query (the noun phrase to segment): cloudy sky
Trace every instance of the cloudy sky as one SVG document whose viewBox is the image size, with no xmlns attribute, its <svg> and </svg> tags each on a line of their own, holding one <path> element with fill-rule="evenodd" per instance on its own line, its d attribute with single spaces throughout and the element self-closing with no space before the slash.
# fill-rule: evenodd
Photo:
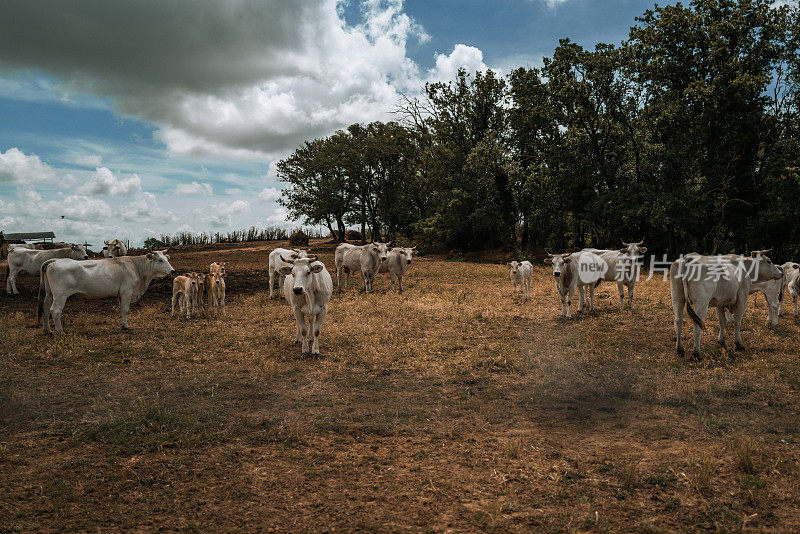
<svg viewBox="0 0 800 534">
<path fill-rule="evenodd" d="M 121 237 L 140 243 L 145 237 L 180 230 L 223 231 L 251 226 L 293 226 L 276 202 L 281 189 L 273 165 L 303 141 L 328 134 L 352 123 L 388 119 L 401 94 L 414 95 L 429 80 L 449 80 L 460 66 L 473 70 L 491 68 L 506 73 L 518 66 L 538 66 L 563 36 L 592 47 L 597 41 L 618 42 L 625 37 L 634 17 L 653 5 L 649 0 L 136 0 L 4 0 L 0 28 L 0 231 L 54 230 L 58 238 L 97 244 L 104 238 Z"/>
</svg>

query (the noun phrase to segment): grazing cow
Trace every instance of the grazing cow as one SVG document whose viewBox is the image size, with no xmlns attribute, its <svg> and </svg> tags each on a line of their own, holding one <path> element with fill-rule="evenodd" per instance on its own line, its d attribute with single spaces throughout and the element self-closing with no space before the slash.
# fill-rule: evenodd
<svg viewBox="0 0 800 534">
<path fill-rule="evenodd" d="M 782 267 L 784 271 L 783 285 L 788 288 L 789 293 L 793 300 L 794 308 L 793 316 L 798 318 L 798 299 L 800 299 L 800 264 L 792 262 L 787 262 Z M 783 286 L 780 293 L 781 301 L 782 303 L 783 291 Z"/>
<path fill-rule="evenodd" d="M 337 275 L 337 286 L 341 291 L 341 273 L 345 272 L 345 291 L 348 286 L 350 273 L 359 270 L 362 276 L 363 290 L 372 293 L 374 276 L 378 273 L 381 266 L 388 258 L 388 253 L 392 250 L 391 243 L 384 243 L 374 242 L 363 246 L 356 246 L 345 243 L 338 246 L 335 252 L 335 260 Z"/>
<path fill-rule="evenodd" d="M 548 253 L 548 258 L 544 259 L 546 263 L 551 263 L 553 267 L 553 274 L 555 285 L 562 302 L 562 317 L 572 318 L 571 307 L 573 296 L 579 282 L 577 268 L 577 263 L 578 255 L 567 252 L 563 254 L 552 254 Z M 579 311 L 582 311 L 582 302 L 579 302 Z"/>
<path fill-rule="evenodd" d="M 127 249 L 122 241 L 118 239 L 112 239 L 114 240 L 105 241 L 104 244 L 105 245 L 102 250 L 102 256 L 105 258 L 112 258 L 126 256 L 127 254 Z"/>
<path fill-rule="evenodd" d="M 388 253 L 386 262 L 381 262 L 378 273 L 389 273 L 390 277 L 390 289 L 395 290 L 395 279 L 397 279 L 399 293 L 403 293 L 402 282 L 402 278 L 405 273 L 412 262 L 413 255 L 417 253 L 416 247 L 395 247 Z"/>
<path fill-rule="evenodd" d="M 67 247 L 63 248 L 48 250 L 36 250 L 24 248 L 17 248 L 9 252 L 8 259 L 6 291 L 8 293 L 19 294 L 16 285 L 16 280 L 19 274 L 25 273 L 39 276 L 42 265 L 47 261 L 51 259 L 68 258 L 75 260 L 84 260 L 89 258 L 85 248 L 82 245 L 72 244 Z"/>
<path fill-rule="evenodd" d="M 297 341 L 302 343 L 302 352 L 306 355 L 309 351 L 309 333 L 313 340 L 311 352 L 314 356 L 319 356 L 319 336 L 333 290 L 331 274 L 325 269 L 324 263 L 318 261 L 316 255 L 308 258 L 281 258 L 287 265 L 281 268 L 281 273 L 285 276 L 284 285 L 284 294 L 295 315 L 297 327 Z M 308 318 L 308 326 L 305 324 Z"/>
<path fill-rule="evenodd" d="M 513 286 L 512 298 L 516 297 L 517 287 L 521 285 L 521 290 L 524 300 L 530 299 L 530 288 L 533 276 L 533 265 L 528 261 L 516 262 L 518 261 L 513 261 L 507 264 L 510 268 L 510 279 Z"/>
<path fill-rule="evenodd" d="M 128 331 L 127 313 L 132 302 L 137 302 L 145 292 L 153 278 L 165 277 L 175 272 L 169 262 L 169 257 L 162 251 L 155 251 L 142 256 L 129 256 L 84 262 L 67 259 L 50 259 L 41 266 L 41 277 L 37 313 L 37 323 L 44 313 L 44 330 L 50 332 L 50 317 L 52 313 L 56 334 L 62 334 L 61 314 L 66 301 L 69 296 L 76 294 L 91 298 L 120 297 L 121 328 Z"/>
<path fill-rule="evenodd" d="M 645 242 L 631 243 L 623 242 L 624 248 L 617 250 L 605 250 L 590 248 L 585 248 L 580 252 L 585 256 L 580 268 L 587 268 L 600 267 L 596 284 L 588 284 L 590 296 L 589 308 L 594 310 L 594 288 L 603 281 L 616 281 L 618 289 L 620 309 L 624 309 L 624 298 L 625 294 L 624 287 L 628 287 L 628 307 L 633 307 L 635 285 L 639 274 L 638 259 L 647 251 L 646 247 L 640 246 Z M 582 272 L 582 279 L 589 280 Z M 585 254 L 590 253 L 597 257 L 590 257 Z"/>
<path fill-rule="evenodd" d="M 225 294 L 226 290 L 225 275 L 218 272 L 214 272 L 205 276 L 206 282 L 209 305 L 209 310 L 212 315 L 218 315 L 220 306 L 222 309 L 222 314 L 226 315 L 225 304 Z"/>
<path fill-rule="evenodd" d="M 178 311 L 179 315 L 185 312 L 187 319 L 191 317 L 193 313 L 198 314 L 198 300 L 202 300 L 202 294 L 199 285 L 199 280 L 200 276 L 195 271 L 186 275 L 176 276 L 173 281 L 172 306 L 171 314 L 174 318 L 176 303 L 178 306 Z"/>
<path fill-rule="evenodd" d="M 694 323 L 694 355 L 699 358 L 701 351 L 701 331 L 705 328 L 704 323 L 709 307 L 716 307 L 720 325 L 719 343 L 725 345 L 726 309 L 732 311 L 734 316 L 735 346 L 737 350 L 745 350 L 741 335 L 741 322 L 748 303 L 748 298 L 754 283 L 781 279 L 783 275 L 781 267 L 775 265 L 760 251 L 753 251 L 750 257 L 730 255 L 718 256 L 704 256 L 692 253 L 672 263 L 670 270 L 670 284 L 676 339 L 676 349 L 679 355 L 685 354 L 682 337 L 683 317 L 684 307 Z"/>
<path fill-rule="evenodd" d="M 283 290 L 283 285 L 285 276 L 281 274 L 280 268 L 291 265 L 281 262 L 281 256 L 290 259 L 307 258 L 309 250 L 275 248 L 269 255 L 269 298 L 271 299 L 273 295 L 273 291 L 276 277 L 278 278 L 278 291 L 280 297 L 285 297 Z"/>
</svg>

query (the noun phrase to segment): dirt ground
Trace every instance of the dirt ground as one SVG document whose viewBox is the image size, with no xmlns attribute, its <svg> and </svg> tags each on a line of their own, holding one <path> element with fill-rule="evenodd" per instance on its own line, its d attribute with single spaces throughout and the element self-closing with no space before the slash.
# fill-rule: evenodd
<svg viewBox="0 0 800 534">
<path fill-rule="evenodd" d="M 34 327 L 37 279 L 24 277 L 21 296 L 0 298 L 0 531 L 226 531 L 567 532 L 800 531 L 800 325 L 785 302 L 779 327 L 767 330 L 764 296 L 748 308 L 743 332 L 747 353 L 716 345 L 715 315 L 710 313 L 701 362 L 675 355 L 668 284 L 658 278 L 637 286 L 637 307 L 619 312 L 615 287 L 600 285 L 596 312 L 563 320 L 551 276 L 543 266 L 537 267 L 530 301 L 513 300 L 505 266 L 420 257 L 410 269 L 403 294 L 388 292 L 386 274 L 378 277 L 375 294 L 334 293 L 322 334 L 320 358 L 303 357 L 294 343 L 294 317 L 285 301 L 267 299 L 267 253 L 279 243 L 250 243 L 169 252 L 177 271 L 206 270 L 212 261 L 227 261 L 228 306 L 226 317 L 170 318 L 171 279 L 157 280 L 129 314 L 130 334 L 119 331 L 116 302 L 70 299 L 64 312 L 65 336 L 53 340 Z M 332 245 L 316 242 L 312 245 L 333 272 Z"/>
</svg>

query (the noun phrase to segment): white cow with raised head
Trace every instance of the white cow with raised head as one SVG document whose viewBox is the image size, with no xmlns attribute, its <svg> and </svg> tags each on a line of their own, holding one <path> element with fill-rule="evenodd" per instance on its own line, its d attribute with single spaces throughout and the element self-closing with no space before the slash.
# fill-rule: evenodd
<svg viewBox="0 0 800 534">
<path fill-rule="evenodd" d="M 8 253 L 8 260 L 6 289 L 7 293 L 18 294 L 16 283 L 17 277 L 21 274 L 29 274 L 38 276 L 42 266 L 47 260 L 62 258 L 69 258 L 75 260 L 83 260 L 88 259 L 88 255 L 83 245 L 71 244 L 65 248 L 61 248 L 48 250 L 39 250 L 23 248 L 16 248 Z"/>
<path fill-rule="evenodd" d="M 162 278 L 175 272 L 169 262 L 169 257 L 162 251 L 155 251 L 142 256 L 129 256 L 91 261 L 77 261 L 68 258 L 47 260 L 41 267 L 41 276 L 38 300 L 37 321 L 44 315 L 43 324 L 46 332 L 50 333 L 50 316 L 52 315 L 56 333 L 62 334 L 61 314 L 68 297 L 76 294 L 90 298 L 118 297 L 120 302 L 121 324 L 123 330 L 128 330 L 127 313 L 131 303 L 137 302 L 148 288 L 153 278 Z"/>
<path fill-rule="evenodd" d="M 643 254 L 647 252 L 647 247 L 642 247 L 644 240 L 637 243 L 627 243 L 623 241 L 624 248 L 612 250 L 585 248 L 580 251 L 584 256 L 584 261 L 580 267 L 594 266 L 597 262 L 601 268 L 596 284 L 589 284 L 589 308 L 594 310 L 594 288 L 603 281 L 613 281 L 617 283 L 619 297 L 620 309 L 624 308 L 625 287 L 628 287 L 628 307 L 633 308 L 634 290 L 639 274 L 639 261 Z M 586 253 L 592 254 L 598 258 L 586 256 Z"/>
<path fill-rule="evenodd" d="M 512 285 L 512 298 L 516 298 L 517 288 L 520 287 L 523 298 L 524 301 L 530 298 L 530 288 L 533 277 L 533 265 L 527 260 L 522 262 L 514 261 L 510 262 L 507 264 L 509 268 L 509 275 Z"/>
<path fill-rule="evenodd" d="M 389 273 L 390 277 L 390 289 L 394 291 L 396 279 L 398 286 L 398 292 L 403 293 L 402 282 L 402 278 L 408 268 L 412 263 L 413 255 L 417 253 L 416 247 L 393 247 L 388 253 L 386 262 L 381 262 L 378 273 Z"/>
<path fill-rule="evenodd" d="M 704 328 L 704 321 L 710 307 L 716 307 L 720 325 L 719 343 L 725 345 L 725 331 L 728 320 L 725 311 L 729 309 L 733 314 L 736 350 L 745 350 L 741 335 L 741 325 L 752 288 L 755 283 L 779 280 L 783 277 L 783 270 L 760 251 L 753 251 L 750 256 L 725 255 L 719 256 L 705 256 L 694 253 L 689 254 L 672 263 L 670 270 L 670 284 L 676 339 L 676 350 L 681 356 L 685 352 L 682 338 L 683 316 L 684 308 L 695 324 L 694 329 L 694 353 L 698 358 L 701 353 L 701 333 Z"/>
<path fill-rule="evenodd" d="M 337 276 L 337 286 L 341 291 L 341 274 L 345 273 L 345 290 L 348 286 L 350 272 L 361 271 L 363 289 L 367 292 L 372 292 L 374 276 L 378 273 L 382 264 L 388 260 L 388 253 L 392 250 L 391 243 L 384 243 L 374 242 L 363 246 L 357 246 L 346 243 L 339 245 L 335 252 L 335 261 Z"/>
<path fill-rule="evenodd" d="M 328 304 L 333 291 L 332 278 L 322 262 L 318 261 L 317 255 L 310 257 L 293 259 L 284 257 L 280 259 L 287 265 L 280 268 L 281 274 L 285 276 L 284 285 L 284 293 L 288 303 L 292 309 L 296 319 L 297 333 L 296 341 L 302 343 L 302 353 L 309 354 L 309 335 L 312 339 L 311 354 L 319 357 L 319 341 L 320 333 L 328 308 Z"/>
<path fill-rule="evenodd" d="M 572 318 L 571 306 L 575 290 L 578 286 L 579 279 L 577 269 L 577 255 L 568 252 L 561 254 L 550 254 L 548 251 L 548 257 L 544 261 L 553 265 L 553 279 L 562 304 L 562 317 Z M 582 311 L 582 303 L 579 303 L 579 311 Z"/>
</svg>

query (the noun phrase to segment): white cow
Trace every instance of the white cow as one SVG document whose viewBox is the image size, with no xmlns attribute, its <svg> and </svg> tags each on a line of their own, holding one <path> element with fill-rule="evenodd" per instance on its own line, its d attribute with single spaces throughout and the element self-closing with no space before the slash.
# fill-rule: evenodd
<svg viewBox="0 0 800 534">
<path fill-rule="evenodd" d="M 308 258 L 300 258 L 294 259 L 283 257 L 282 261 L 288 265 L 280 268 L 281 274 L 285 276 L 284 285 L 284 294 L 295 315 L 297 330 L 297 336 L 296 341 L 302 343 L 302 352 L 306 355 L 309 351 L 309 334 L 312 338 L 311 355 L 319 356 L 319 336 L 328 308 L 328 304 L 333 291 L 332 278 L 322 262 L 318 261 L 316 255 Z M 305 320 L 308 319 L 308 327 Z"/>
<path fill-rule="evenodd" d="M 589 309 L 594 310 L 594 289 L 602 281 L 616 281 L 618 289 L 620 309 L 624 309 L 624 287 L 628 287 L 628 307 L 633 308 L 634 291 L 639 272 L 638 260 L 647 251 L 647 247 L 642 247 L 643 241 L 636 243 L 627 243 L 623 242 L 624 248 L 617 250 L 606 250 L 590 248 L 586 248 L 581 251 L 586 261 L 581 264 L 581 268 L 590 268 L 598 260 L 590 261 L 590 257 L 586 256 L 587 252 L 599 257 L 601 264 L 600 276 L 596 284 L 588 284 L 589 294 Z"/>
<path fill-rule="evenodd" d="M 516 297 L 517 287 L 520 286 L 524 301 L 530 298 L 530 288 L 533 276 L 533 266 L 528 260 L 520 262 L 514 261 L 507 264 L 510 268 L 510 272 L 509 276 L 513 287 L 512 294 L 512 298 Z"/>
<path fill-rule="evenodd" d="M 572 318 L 571 306 L 575 290 L 578 285 L 577 256 L 568 252 L 563 254 L 552 254 L 548 253 L 548 257 L 544 261 L 553 265 L 553 275 L 556 288 L 562 303 L 562 317 Z M 579 302 L 579 310 L 583 307 Z"/>
<path fill-rule="evenodd" d="M 23 248 L 16 248 L 8 253 L 8 259 L 7 276 L 6 289 L 7 293 L 19 294 L 16 285 L 16 280 L 19 275 L 24 273 L 38 276 L 42 265 L 47 261 L 51 259 L 66 258 L 70 258 L 74 260 L 84 260 L 89 258 L 85 248 L 81 245 L 73 244 L 65 248 L 46 250 L 38 250 Z"/>
<path fill-rule="evenodd" d="M 125 256 L 127 255 L 127 249 L 125 245 L 121 240 L 117 239 L 112 239 L 114 240 L 105 241 L 104 244 L 105 245 L 102 250 L 102 256 L 105 258 L 111 258 Z"/>
<path fill-rule="evenodd" d="M 389 273 L 390 277 L 390 289 L 395 290 L 395 280 L 397 280 L 398 286 L 398 292 L 403 293 L 402 282 L 402 278 L 405 273 L 412 262 L 413 255 L 417 253 L 416 247 L 394 247 L 388 252 L 386 262 L 381 262 L 378 273 Z"/>
<path fill-rule="evenodd" d="M 307 258 L 309 250 L 275 248 L 269 255 L 269 298 L 271 299 L 273 295 L 273 291 L 276 277 L 279 278 L 278 291 L 280 297 L 285 297 L 283 290 L 283 286 L 285 277 L 280 270 L 283 267 L 291 265 L 281 261 L 281 256 L 290 259 Z M 224 268 L 223 270 L 221 274 L 224 274 Z"/>
<path fill-rule="evenodd" d="M 793 300 L 794 308 L 793 316 L 798 318 L 798 301 L 800 298 L 800 264 L 793 262 L 788 262 L 782 265 L 782 268 L 784 272 L 783 285 L 788 289 L 789 293 Z M 783 299 L 783 286 L 780 293 L 780 297 L 781 304 Z"/>
<path fill-rule="evenodd" d="M 357 246 L 345 243 L 338 246 L 335 252 L 335 260 L 337 275 L 337 286 L 341 291 L 341 273 L 345 273 L 345 291 L 348 286 L 350 273 L 359 270 L 362 277 L 363 289 L 367 292 L 372 292 L 374 276 L 378 273 L 381 266 L 388 258 L 388 253 L 392 250 L 391 243 L 384 243 L 374 242 L 363 246 Z"/>
<path fill-rule="evenodd" d="M 38 300 L 37 323 L 42 314 L 45 332 L 50 332 L 50 317 L 52 313 L 56 334 L 62 334 L 61 314 L 66 301 L 69 296 L 76 294 L 91 298 L 119 297 L 122 329 L 128 331 L 127 313 L 132 302 L 137 302 L 145 292 L 153 278 L 165 277 L 175 272 L 169 262 L 169 257 L 162 251 L 156 251 L 142 256 L 129 256 L 84 262 L 67 259 L 54 259 L 46 261 L 41 268 L 41 279 Z"/>
<path fill-rule="evenodd" d="M 720 325 L 719 343 L 725 345 L 726 309 L 732 311 L 734 316 L 735 346 L 737 350 L 745 350 L 741 335 L 741 322 L 748 303 L 748 298 L 754 283 L 782 279 L 783 270 L 759 251 L 754 251 L 750 257 L 729 255 L 719 256 L 704 256 L 694 253 L 687 255 L 673 263 L 670 268 L 670 284 L 676 339 L 676 349 L 679 355 L 685 354 L 682 337 L 683 317 L 684 307 L 694 323 L 694 355 L 700 357 L 701 333 L 709 307 L 716 307 Z"/>
</svg>

